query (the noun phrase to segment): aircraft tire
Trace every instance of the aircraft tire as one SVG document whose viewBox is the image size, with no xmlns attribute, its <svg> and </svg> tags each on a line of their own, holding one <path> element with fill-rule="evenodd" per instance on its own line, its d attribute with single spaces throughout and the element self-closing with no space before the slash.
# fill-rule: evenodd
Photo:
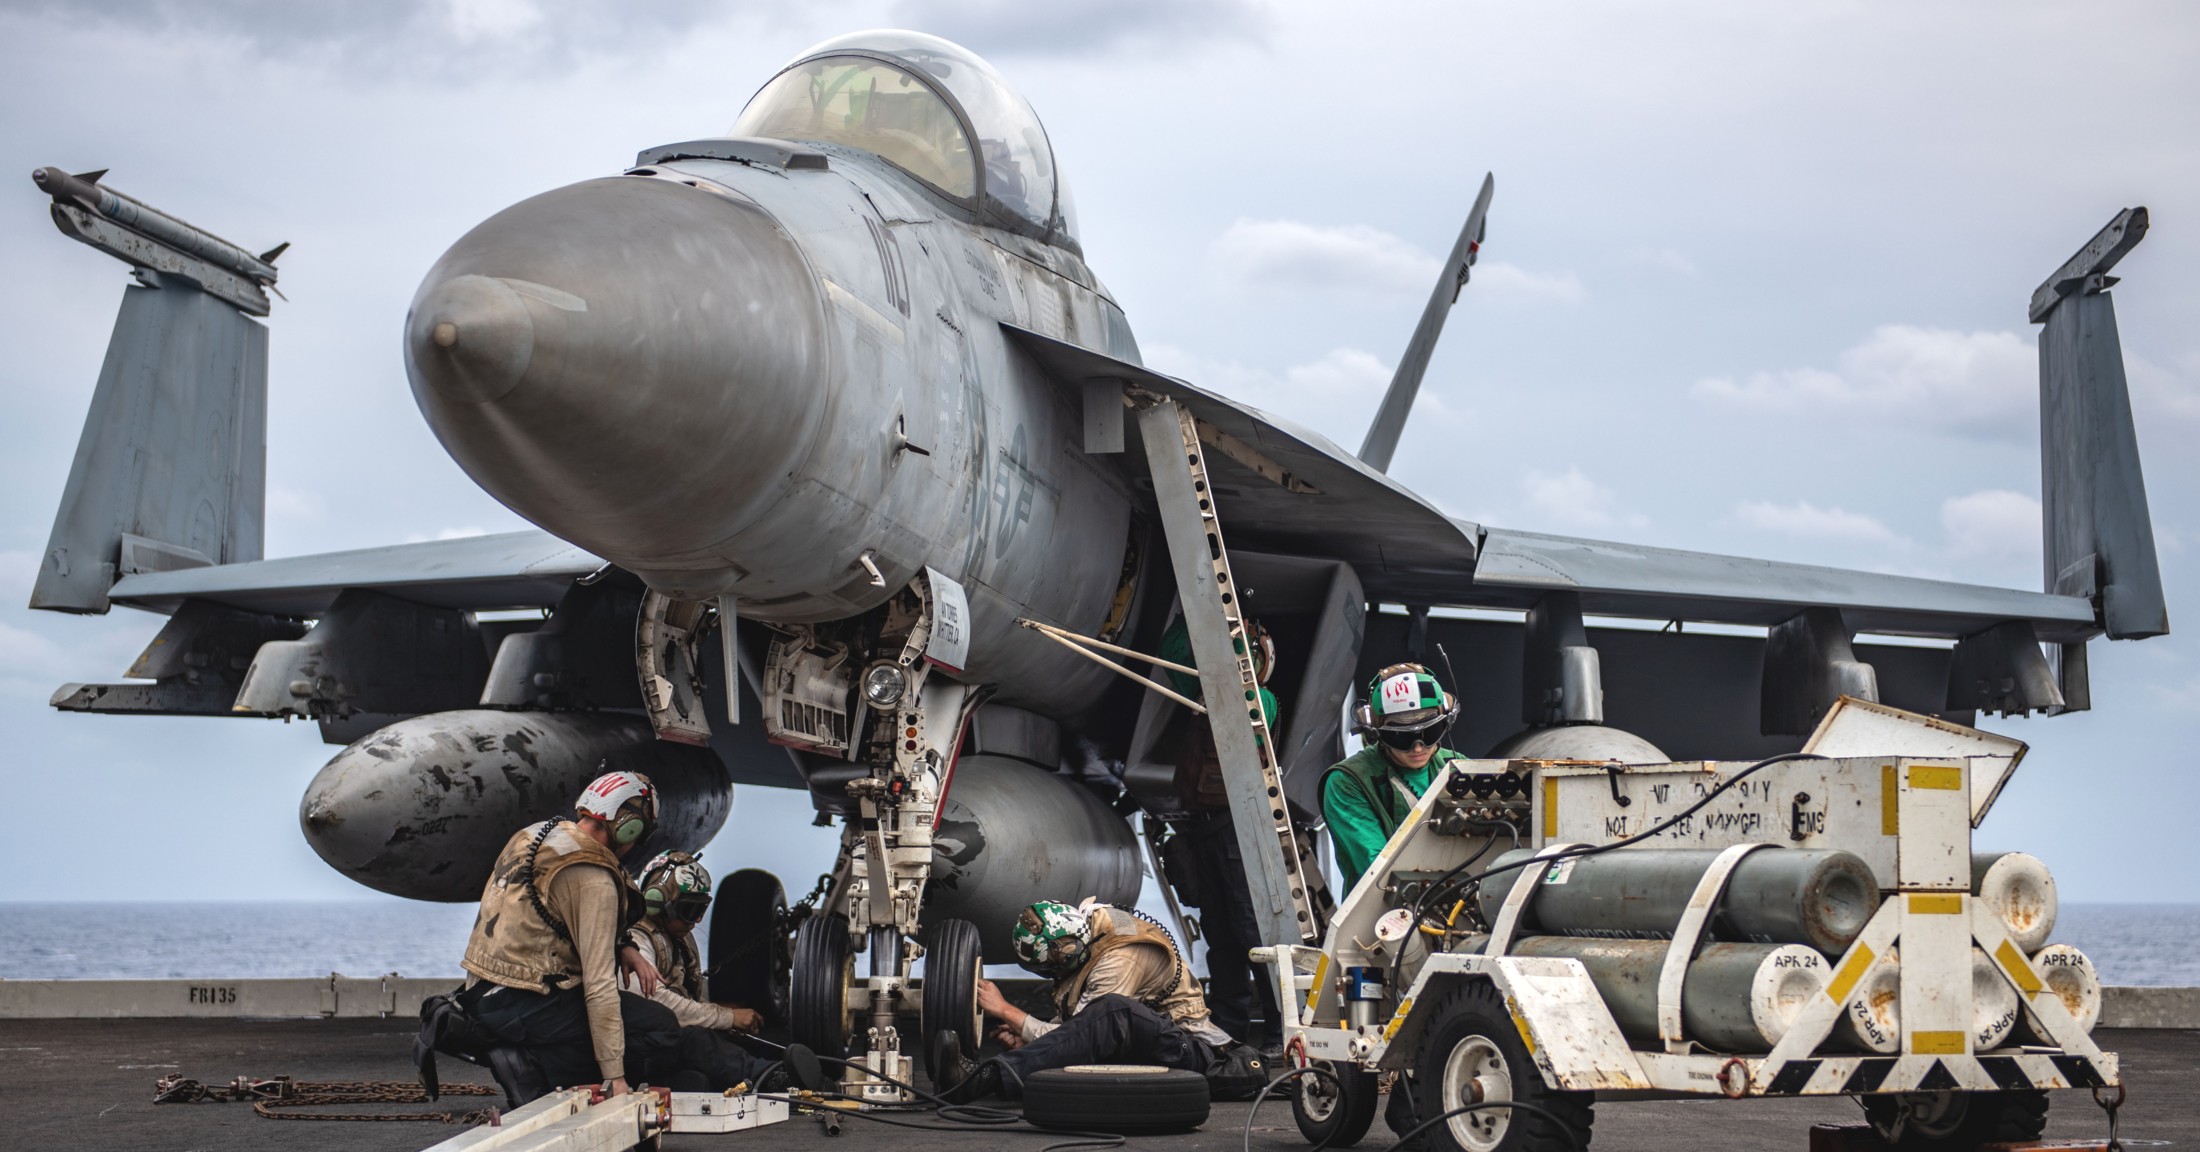
<svg viewBox="0 0 2200 1152">
<path fill-rule="evenodd" d="M 721 884 L 712 905 L 709 929 L 711 963 L 708 974 L 708 997 L 712 1002 L 737 1004 L 760 1011 L 767 1026 L 777 1027 L 786 1023 L 792 962 L 788 907 L 781 882 L 772 872 L 745 868 L 731 874 Z"/>
<path fill-rule="evenodd" d="M 983 1017 L 977 1006 L 977 982 L 982 976 L 983 957 L 979 929 L 968 920 L 944 919 L 931 926 L 925 946 L 925 968 L 920 1035 L 933 1038 L 942 1030 L 955 1031 L 964 1058 L 975 1058 L 984 1036 Z M 931 1068 L 932 1045 L 921 1045 L 928 1074 L 937 1082 L 941 1070 Z"/>
<path fill-rule="evenodd" d="M 846 917 L 837 914 L 808 917 L 796 933 L 791 973 L 789 1030 L 791 1041 L 807 1046 L 819 1056 L 834 1060 L 845 1058 L 847 1050 L 847 1009 L 853 974 L 853 958 L 850 947 Z"/>
<path fill-rule="evenodd" d="M 1056 1132 L 1093 1132 L 1132 1136 L 1189 1132 L 1207 1120 L 1210 1112 L 1209 1086 L 1204 1076 L 1188 1071 L 1148 1065 L 1081 1065 L 1035 1072 L 1024 1084 L 1022 1118 L 1036 1127 Z"/>
</svg>

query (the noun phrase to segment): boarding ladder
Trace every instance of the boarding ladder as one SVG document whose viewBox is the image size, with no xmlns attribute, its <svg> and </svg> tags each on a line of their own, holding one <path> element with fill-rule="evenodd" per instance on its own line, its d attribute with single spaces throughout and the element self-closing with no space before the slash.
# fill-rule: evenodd
<svg viewBox="0 0 2200 1152">
<path fill-rule="evenodd" d="M 1301 837 L 1290 816 L 1272 734 L 1262 709 L 1252 649 L 1223 537 L 1195 416 L 1173 400 L 1134 388 L 1125 392 L 1135 410 L 1177 587 L 1263 943 L 1317 942 L 1322 936 L 1334 903 L 1308 837 Z"/>
</svg>

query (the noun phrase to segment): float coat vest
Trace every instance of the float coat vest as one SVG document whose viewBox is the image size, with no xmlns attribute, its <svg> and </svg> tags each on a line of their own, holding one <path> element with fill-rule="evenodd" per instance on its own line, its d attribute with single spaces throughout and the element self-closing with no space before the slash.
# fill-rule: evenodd
<svg viewBox="0 0 2200 1152">
<path fill-rule="evenodd" d="M 610 849 L 581 834 L 571 821 L 558 820 L 529 826 L 514 834 L 500 853 L 481 897 L 480 911 L 461 963 L 467 972 L 501 985 L 545 993 L 580 984 L 580 957 L 565 925 L 553 922 L 543 899 L 553 879 L 567 867 L 590 864 L 608 869 L 618 878 L 620 895 L 619 923 L 630 923 L 637 903 L 618 858 Z"/>
<path fill-rule="evenodd" d="M 646 916 L 633 927 L 632 932 L 646 935 L 661 981 L 689 1000 L 704 1002 L 701 967 L 691 932 L 675 937 L 652 918 Z"/>
<path fill-rule="evenodd" d="M 1103 906 L 1092 909 L 1094 937 L 1085 963 L 1055 985 L 1054 998 L 1060 1019 L 1066 1021 L 1082 997 L 1088 980 L 1101 957 L 1116 949 L 1147 944 L 1165 951 L 1172 961 L 1165 974 L 1127 993 L 1181 1026 L 1208 1021 L 1209 1011 L 1202 992 L 1166 931 L 1122 910 Z"/>
</svg>

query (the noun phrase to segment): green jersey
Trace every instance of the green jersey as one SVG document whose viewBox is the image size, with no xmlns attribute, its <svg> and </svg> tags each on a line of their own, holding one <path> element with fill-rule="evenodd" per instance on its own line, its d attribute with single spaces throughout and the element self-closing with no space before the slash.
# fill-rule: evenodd
<svg viewBox="0 0 2200 1152">
<path fill-rule="evenodd" d="M 1371 745 L 1327 770 L 1322 783 L 1322 809 L 1348 893 L 1358 882 L 1413 806 L 1392 782 L 1400 784 L 1417 800 L 1443 765 L 1464 756 L 1440 747 L 1425 767 L 1407 770 L 1391 762 L 1378 745 Z"/>
</svg>

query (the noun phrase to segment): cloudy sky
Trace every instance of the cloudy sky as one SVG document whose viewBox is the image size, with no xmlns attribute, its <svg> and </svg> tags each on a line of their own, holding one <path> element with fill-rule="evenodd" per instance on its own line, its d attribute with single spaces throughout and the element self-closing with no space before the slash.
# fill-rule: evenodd
<svg viewBox="0 0 2200 1152">
<path fill-rule="evenodd" d="M 1484 259 L 1439 349 L 1393 471 L 1453 513 L 1496 524 L 2032 588 L 2039 584 L 2037 420 L 2029 291 L 2122 206 L 2148 204 L 2156 230 L 2124 264 L 2117 299 L 2173 620 L 2200 630 L 2200 457 L 2200 140 L 2200 12 L 2176 3 L 1870 5 L 1852 2 L 1315 5 L 1244 0 L 870 3 L 140 0 L 97 6 L 0 0 L 0 152 L 10 170 L 112 168 L 109 183 L 255 249 L 290 240 L 273 321 L 267 551 L 280 555 L 521 527 L 442 455 L 413 406 L 399 364 L 399 321 L 421 274 L 470 225 L 525 195 L 624 167 L 643 146 L 721 133 L 776 66 L 823 37 L 879 24 L 932 30 L 988 54 L 1040 110 L 1076 192 L 1090 261 L 1127 310 L 1151 363 L 1356 443 L 1483 172 L 1498 176 Z M 96 719 L 52 714 L 44 702 L 60 682 L 115 678 L 158 627 L 155 617 L 52 618 L 24 605 L 127 274 L 121 265 L 62 238 L 26 181 L 0 216 L 0 491 L 0 784 L 18 818 L 0 850 L 0 899 L 358 897 L 298 836 L 296 800 L 329 753 L 311 727 L 250 721 Z M 2192 632 L 2140 644 L 2095 644 L 2093 714 L 2002 724 L 2036 749 L 1981 838 L 2045 855 L 2072 899 L 2198 900 L 2186 816 L 2200 808 L 2200 646 Z M 795 882 L 829 864 L 826 840 L 758 835 L 805 809 L 798 797 L 743 791 L 718 866 L 771 865 Z"/>
</svg>

